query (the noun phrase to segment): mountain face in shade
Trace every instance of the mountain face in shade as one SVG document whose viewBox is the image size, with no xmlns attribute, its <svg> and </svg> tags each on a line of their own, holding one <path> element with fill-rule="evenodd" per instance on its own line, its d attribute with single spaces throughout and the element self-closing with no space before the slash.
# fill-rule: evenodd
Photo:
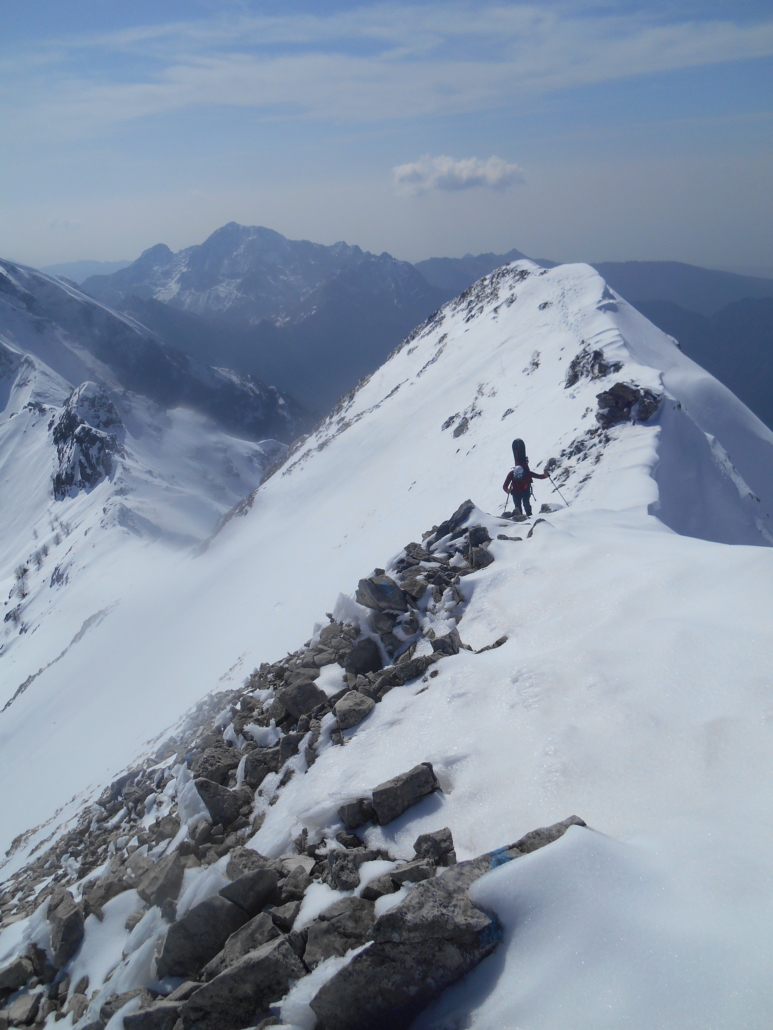
<svg viewBox="0 0 773 1030">
<path fill-rule="evenodd" d="M 198 362 L 168 344 L 143 325 L 111 309 L 55 277 L 5 261 L 0 261 L 0 331 L 20 334 L 23 341 L 34 339 L 34 331 L 57 341 L 57 361 L 74 385 L 86 379 L 104 382 L 112 389 L 124 389 L 143 396 L 164 408 L 189 407 L 209 417 L 229 431 L 255 440 L 270 437 L 289 443 L 309 427 L 315 419 L 292 398 L 248 376 Z"/>
<path fill-rule="evenodd" d="M 132 265 L 109 276 L 94 276 L 85 281 L 84 290 L 98 299 L 129 312 L 157 330 L 166 340 L 207 363 L 228 364 L 290 392 L 310 408 L 325 410 L 381 362 L 405 334 L 457 291 L 432 287 L 414 267 L 387 254 L 374 255 L 343 243 L 326 246 L 305 241 L 292 241 L 269 229 L 229 224 L 214 232 L 205 242 L 175 254 L 163 244 L 148 249 Z M 158 302 L 189 317 L 180 319 L 160 311 Z"/>
</svg>

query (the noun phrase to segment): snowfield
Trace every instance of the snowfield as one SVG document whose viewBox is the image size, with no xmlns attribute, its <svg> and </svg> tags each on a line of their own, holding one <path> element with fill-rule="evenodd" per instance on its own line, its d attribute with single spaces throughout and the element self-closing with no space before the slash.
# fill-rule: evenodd
<svg viewBox="0 0 773 1030">
<path fill-rule="evenodd" d="M 252 843 L 264 855 L 284 855 L 300 828 L 335 833 L 339 805 L 419 762 L 432 762 L 443 789 L 385 827 L 370 827 L 366 841 L 407 859 L 417 834 L 450 826 L 460 861 L 512 842 L 531 829 L 577 814 L 587 821 L 550 846 L 483 876 L 472 893 L 505 924 L 506 943 L 418 1019 L 421 1030 L 620 1030 L 767 1029 L 773 1000 L 773 792 L 773 652 L 770 619 L 773 603 L 773 432 L 583 264 L 543 270 L 523 260 L 487 277 L 420 329 L 316 430 L 202 548 L 169 545 L 104 514 L 114 483 L 57 503 L 49 495 L 51 447 L 44 421 L 11 393 L 1 425 L 3 589 L 14 592 L 13 570 L 53 534 L 52 516 L 72 527 L 33 574 L 23 633 L 7 622 L 0 660 L 5 704 L 32 675 L 32 681 L 0 715 L 3 851 L 29 830 L 1 870 L 6 877 L 45 839 L 207 693 L 241 681 L 255 666 L 299 647 L 332 613 L 356 622 L 366 613 L 352 598 L 358 582 L 471 498 L 484 513 L 495 562 L 460 582 L 467 606 L 459 630 L 476 651 L 506 635 L 506 644 L 481 654 L 464 651 L 441 662 L 438 677 L 392 690 L 361 725 L 284 788 Z M 164 480 L 164 534 L 201 538 L 207 511 L 238 499 L 223 477 L 223 463 L 253 460 L 231 440 L 204 443 L 191 476 L 192 416 L 179 409 L 157 434 L 147 428 L 133 439 L 139 516 L 161 502 L 148 484 Z M 536 483 L 534 530 L 498 519 L 513 437 L 524 437 L 533 469 L 551 458 L 566 508 L 548 481 Z M 597 396 L 619 382 L 640 393 L 630 418 L 602 429 Z M 285 1019 L 313 1028 L 303 1001 L 288 999 Z M 51 373 L 43 403 L 60 405 L 68 392 Z M 0 933 L 0 951 L 12 953 L 20 933 L 14 924 Z M 71 552 L 67 586 L 47 585 L 67 556 Z M 641 424 L 634 417 L 649 396 L 658 413 Z M 123 947 L 122 915 L 112 947 Z M 543 502 L 558 509 L 537 517 Z"/>
</svg>

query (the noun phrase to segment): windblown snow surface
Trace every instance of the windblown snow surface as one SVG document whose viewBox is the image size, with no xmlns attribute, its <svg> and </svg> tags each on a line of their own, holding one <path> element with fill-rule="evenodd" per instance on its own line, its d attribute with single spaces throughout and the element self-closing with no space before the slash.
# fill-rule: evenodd
<svg viewBox="0 0 773 1030">
<path fill-rule="evenodd" d="M 29 849 L 113 777 L 197 699 L 300 646 L 328 610 L 356 620 L 360 610 L 350 597 L 359 579 L 450 514 L 468 496 L 491 515 L 490 532 L 525 538 L 492 542 L 495 563 L 461 581 L 468 606 L 459 631 L 476 650 L 507 634 L 507 644 L 480 655 L 463 651 L 442 661 L 436 679 L 391 691 L 342 748 L 327 748 L 309 771 L 289 782 L 252 843 L 264 854 L 281 855 L 301 827 L 333 828 L 340 803 L 419 762 L 432 761 L 444 790 L 387 826 L 370 828 L 366 839 L 407 857 L 417 834 L 450 825 L 460 860 L 508 843 L 527 831 L 577 813 L 594 831 L 574 827 L 558 842 L 486 875 L 473 888 L 475 897 L 498 913 L 506 929 L 506 942 L 417 1021 L 421 1029 L 564 1030 L 768 1028 L 773 1000 L 773 791 L 773 708 L 770 613 L 773 608 L 773 433 L 583 264 L 546 270 L 519 261 L 476 285 L 413 336 L 319 428 L 222 528 L 202 554 L 138 544 L 90 551 L 86 527 L 65 608 L 42 599 L 35 631 L 15 637 L 0 659 L 6 697 L 37 670 L 44 669 L 0 716 L 3 848 L 20 833 L 40 825 L 12 854 L 3 875 L 22 864 Z M 525 437 L 533 468 L 559 457 L 555 477 L 568 503 L 527 532 L 499 524 L 504 479 L 513 436 Z M 597 394 L 621 381 L 659 396 L 659 412 L 645 424 L 626 423 L 596 434 Z M 612 372 L 594 380 L 588 371 L 567 388 L 567 372 L 574 358 L 598 351 Z M 538 502 L 561 503 L 548 482 L 535 484 Z"/>
</svg>

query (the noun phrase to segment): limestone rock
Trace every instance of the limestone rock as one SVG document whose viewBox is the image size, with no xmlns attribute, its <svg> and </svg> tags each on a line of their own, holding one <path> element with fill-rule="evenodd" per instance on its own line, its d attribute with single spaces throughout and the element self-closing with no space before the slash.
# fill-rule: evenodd
<svg viewBox="0 0 773 1030">
<path fill-rule="evenodd" d="M 164 999 L 154 1002 L 146 1008 L 123 1017 L 124 1030 L 172 1030 L 179 1018 L 182 1005 L 182 1001 L 172 1001 Z"/>
<path fill-rule="evenodd" d="M 404 612 L 408 610 L 408 604 L 404 592 L 392 578 L 383 574 L 364 579 L 359 581 L 355 597 L 356 601 L 366 607 L 378 611 L 385 611 Z"/>
<path fill-rule="evenodd" d="M 374 819 L 375 815 L 372 803 L 367 799 L 356 799 L 356 800 L 346 803 L 339 808 L 339 816 L 348 830 L 354 830 L 364 825 L 368 822 Z"/>
<path fill-rule="evenodd" d="M 414 851 L 417 857 L 430 859 L 437 865 L 448 866 L 456 864 L 456 857 L 451 829 L 447 827 L 440 830 L 420 835 L 414 843 Z"/>
<path fill-rule="evenodd" d="M 195 978 L 205 964 L 221 951 L 228 938 L 249 919 L 244 910 L 221 896 L 213 896 L 196 905 L 179 920 L 171 926 L 165 937 L 157 964 L 159 978 L 170 976 Z"/>
<path fill-rule="evenodd" d="M 257 789 L 269 773 L 278 771 L 282 763 L 280 747 L 259 748 L 247 754 L 245 762 L 244 780 L 251 788 Z"/>
<path fill-rule="evenodd" d="M 269 900 L 276 889 L 278 880 L 275 870 L 267 867 L 263 867 L 242 875 L 220 890 L 219 895 L 241 908 L 250 919 L 258 914 Z"/>
<path fill-rule="evenodd" d="M 292 901 L 298 901 L 302 900 L 305 892 L 312 882 L 312 878 L 304 867 L 298 864 L 286 877 L 281 886 L 281 900 L 283 904 Z"/>
<path fill-rule="evenodd" d="M 385 826 L 423 798 L 439 788 L 431 763 L 421 763 L 409 771 L 381 784 L 374 789 L 372 804 L 378 823 Z"/>
<path fill-rule="evenodd" d="M 230 879 L 234 880 L 248 873 L 261 869 L 269 868 L 274 870 L 278 876 L 283 876 L 285 871 L 280 863 L 261 854 L 254 849 L 242 846 L 237 846 L 231 851 L 228 864 L 226 868 L 226 874 Z"/>
<path fill-rule="evenodd" d="M 63 966 L 76 954 L 84 935 L 84 922 L 82 913 L 69 891 L 55 891 L 49 901 L 47 916 L 50 926 L 51 946 L 54 964 L 58 969 Z"/>
<path fill-rule="evenodd" d="M 285 709 L 297 720 L 303 715 L 312 712 L 315 707 L 327 702 L 327 695 L 310 680 L 301 680 L 285 687 L 279 691 L 277 697 Z"/>
<path fill-rule="evenodd" d="M 357 643 L 351 650 L 347 656 L 344 665 L 345 671 L 355 675 L 363 675 L 380 670 L 383 664 L 380 650 L 377 643 L 371 638 L 365 638 Z"/>
<path fill-rule="evenodd" d="M 333 956 L 342 956 L 348 951 L 362 944 L 368 939 L 375 921 L 375 909 L 373 903 L 360 897 L 347 897 L 334 904 L 309 925 L 306 947 L 303 956 L 305 964 L 311 969 L 327 958 Z"/>
<path fill-rule="evenodd" d="M 367 900 L 375 902 L 379 898 L 388 894 L 395 893 L 399 888 L 388 872 L 370 881 L 363 889 L 361 893 L 361 897 Z"/>
<path fill-rule="evenodd" d="M 204 778 L 197 778 L 194 782 L 196 788 L 210 815 L 214 824 L 220 824 L 225 827 L 229 825 L 237 819 L 240 813 L 241 801 L 230 790 L 211 780 Z"/>
<path fill-rule="evenodd" d="M 377 852 L 363 848 L 330 851 L 327 857 L 328 870 L 327 877 L 331 885 L 337 890 L 354 890 L 360 883 L 359 868 L 364 862 L 374 860 L 380 856 Z"/>
<path fill-rule="evenodd" d="M 375 708 L 375 701 L 357 691 L 351 690 L 334 705 L 334 712 L 338 721 L 339 727 L 343 730 L 349 729 L 358 724 Z"/>
<path fill-rule="evenodd" d="M 14 1026 L 28 1026 L 34 1022 L 41 1002 L 43 997 L 42 993 L 23 993 L 18 996 L 10 1006 L 7 1011 L 7 1017 L 10 1024 Z"/>
<path fill-rule="evenodd" d="M 213 747 L 206 748 L 193 764 L 193 771 L 197 777 L 202 777 L 223 785 L 226 781 L 228 773 L 237 767 L 242 757 L 241 752 L 236 748 L 221 745 Z"/>
<path fill-rule="evenodd" d="M 503 935 L 498 920 L 475 907 L 464 890 L 449 888 L 441 877 L 418 884 L 404 900 L 377 920 L 372 932 L 374 943 L 358 955 L 320 989 L 310 1005 L 325 1030 L 404 1030 L 427 1003 L 470 970 L 494 949 Z"/>
<path fill-rule="evenodd" d="M 35 974 L 32 962 L 25 955 L 17 958 L 0 970 L 0 995 L 15 992 L 25 985 L 28 979 Z"/>
<path fill-rule="evenodd" d="M 292 981 L 305 975 L 306 969 L 285 938 L 278 938 L 249 953 L 197 991 L 183 1004 L 181 1016 L 184 1030 L 232 1030 L 252 1026 L 267 1014 L 267 1006 L 286 994 Z"/>
<path fill-rule="evenodd" d="M 428 859 L 422 858 L 404 864 L 391 871 L 389 875 L 398 886 L 402 886 L 405 883 L 417 883 L 435 876 L 436 867 L 434 862 Z"/>
<path fill-rule="evenodd" d="M 223 949 L 204 968 L 203 973 L 205 980 L 210 980 L 235 963 L 247 954 L 256 950 L 269 941 L 280 936 L 280 931 L 275 925 L 269 912 L 261 912 L 229 937 Z"/>
<path fill-rule="evenodd" d="M 165 901 L 175 900 L 179 893 L 185 869 L 180 853 L 175 852 L 159 860 L 144 876 L 137 888 L 140 897 L 149 904 L 161 907 Z"/>
</svg>

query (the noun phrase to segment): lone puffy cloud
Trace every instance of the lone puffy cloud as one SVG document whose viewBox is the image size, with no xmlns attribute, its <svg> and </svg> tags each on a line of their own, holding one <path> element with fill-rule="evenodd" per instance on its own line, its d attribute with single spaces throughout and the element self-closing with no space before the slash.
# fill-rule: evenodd
<svg viewBox="0 0 773 1030">
<path fill-rule="evenodd" d="M 525 181 L 523 172 L 519 166 L 494 156 L 484 160 L 474 157 L 459 160 L 443 155 L 434 156 L 423 155 L 418 161 L 397 166 L 393 170 L 394 181 L 400 193 L 413 195 L 432 190 L 456 191 L 474 188 L 504 189 Z"/>
</svg>

